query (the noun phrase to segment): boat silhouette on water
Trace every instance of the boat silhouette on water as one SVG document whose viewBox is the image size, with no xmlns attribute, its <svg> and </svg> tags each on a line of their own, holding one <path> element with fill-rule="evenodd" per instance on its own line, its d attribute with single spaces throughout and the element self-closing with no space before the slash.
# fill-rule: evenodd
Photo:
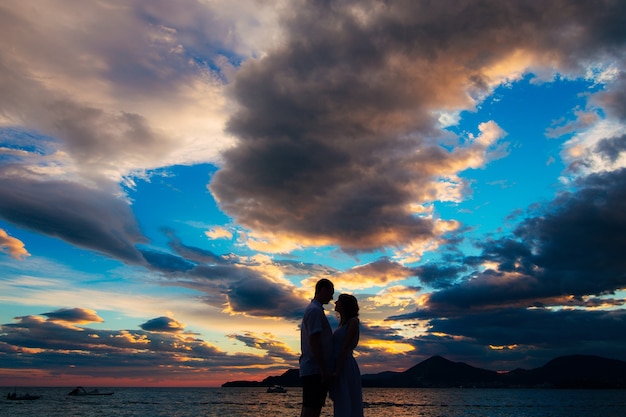
<svg viewBox="0 0 626 417">
<path fill-rule="evenodd" d="M 31 395 L 27 393 L 18 395 L 15 391 L 13 393 L 9 393 L 6 398 L 9 400 L 15 401 L 34 400 L 41 398 L 41 396 L 39 395 Z"/>
<path fill-rule="evenodd" d="M 279 385 L 274 385 L 272 386 L 267 388 L 267 393 L 286 393 L 287 391 L 283 386 Z"/>
<path fill-rule="evenodd" d="M 101 396 L 112 395 L 115 393 L 113 392 L 101 392 L 97 389 L 95 389 L 88 391 L 83 387 L 76 387 L 76 388 L 67 394 L 67 395 L 72 396 L 87 396 L 92 395 Z"/>
</svg>

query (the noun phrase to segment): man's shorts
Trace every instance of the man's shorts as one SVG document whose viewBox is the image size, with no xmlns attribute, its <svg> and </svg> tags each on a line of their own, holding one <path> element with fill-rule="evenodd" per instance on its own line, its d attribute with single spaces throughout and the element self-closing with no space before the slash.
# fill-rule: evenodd
<svg viewBox="0 0 626 417">
<path fill-rule="evenodd" d="M 322 376 L 319 374 L 303 376 L 301 378 L 303 386 L 303 401 L 302 403 L 303 407 L 313 409 L 320 409 L 324 406 L 329 387 L 328 382 L 322 382 Z"/>
</svg>

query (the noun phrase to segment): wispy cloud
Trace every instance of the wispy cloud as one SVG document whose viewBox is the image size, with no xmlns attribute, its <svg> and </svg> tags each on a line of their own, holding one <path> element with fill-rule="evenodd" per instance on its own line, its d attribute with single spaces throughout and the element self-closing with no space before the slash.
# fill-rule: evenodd
<svg viewBox="0 0 626 417">
<path fill-rule="evenodd" d="M 134 245 L 145 240 L 127 203 L 106 190 L 95 189 L 78 184 L 62 181 L 49 181 L 43 182 L 4 177 L 0 179 L 0 214 L 4 219 L 47 235 L 60 238 L 78 246 L 95 250 L 131 263 L 140 263 L 144 260 Z"/>
</svg>

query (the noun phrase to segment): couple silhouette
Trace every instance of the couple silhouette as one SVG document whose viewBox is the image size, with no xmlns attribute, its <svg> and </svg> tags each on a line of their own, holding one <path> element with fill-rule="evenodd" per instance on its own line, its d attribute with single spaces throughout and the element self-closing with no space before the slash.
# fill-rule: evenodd
<svg viewBox="0 0 626 417">
<path fill-rule="evenodd" d="M 333 401 L 334 417 L 363 417 L 363 409 L 361 379 L 360 371 L 357 363 L 353 356 L 353 350 L 358 345 L 359 335 L 358 302 L 354 296 L 349 294 L 340 294 L 335 304 L 335 310 L 339 315 L 340 320 L 338 328 L 333 332 L 324 312 L 323 305 L 328 304 L 334 295 L 334 285 L 329 279 L 320 279 L 315 285 L 315 296 L 305 310 L 301 326 L 301 341 L 300 374 L 303 390 L 301 417 L 319 417 L 328 393 Z"/>
</svg>

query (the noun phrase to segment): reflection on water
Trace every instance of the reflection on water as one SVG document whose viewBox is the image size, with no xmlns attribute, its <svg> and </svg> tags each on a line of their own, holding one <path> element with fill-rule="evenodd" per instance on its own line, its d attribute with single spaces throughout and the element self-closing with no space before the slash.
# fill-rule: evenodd
<svg viewBox="0 0 626 417">
<path fill-rule="evenodd" d="M 402 389 L 378 390 L 370 389 L 366 398 L 367 406 L 366 416 L 386 417 L 415 416 L 449 416 L 453 417 L 470 416 L 489 416 L 493 417 L 526 416 L 531 417 L 548 416 L 555 417 L 622 416 L 626 415 L 626 392 L 618 390 L 611 391 L 589 390 L 526 390 L 504 389 Z"/>
<path fill-rule="evenodd" d="M 88 417 L 93 416 L 156 417 L 217 416 L 224 417 L 235 416 L 284 417 L 299 416 L 301 393 L 300 388 L 289 388 L 287 394 L 267 394 L 263 388 L 195 388 L 191 389 L 173 388 L 110 388 L 116 393 L 112 396 L 92 397 L 67 397 L 68 388 L 28 388 L 29 393 L 43 396 L 39 401 L 5 401 L 5 392 L 0 403 L 0 416 Z M 406 416 L 441 417 L 508 417 L 513 416 L 536 417 L 626 417 L 626 390 L 549 390 L 485 389 L 387 389 L 365 388 L 364 393 L 365 417 L 402 417 Z M 332 404 L 330 399 L 321 414 L 325 417 L 332 417 Z"/>
</svg>

